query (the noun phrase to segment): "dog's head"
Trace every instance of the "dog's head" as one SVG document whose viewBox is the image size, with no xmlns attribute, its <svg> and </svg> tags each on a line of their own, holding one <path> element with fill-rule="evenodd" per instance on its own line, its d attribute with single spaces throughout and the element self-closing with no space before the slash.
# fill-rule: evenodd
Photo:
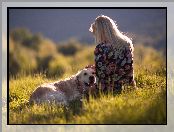
<svg viewBox="0 0 174 132">
<path fill-rule="evenodd" d="M 79 81 L 87 87 L 89 87 L 93 86 L 96 82 L 95 69 L 93 68 L 88 67 L 87 69 L 85 66 L 85 68 L 78 72 L 77 77 Z"/>
</svg>

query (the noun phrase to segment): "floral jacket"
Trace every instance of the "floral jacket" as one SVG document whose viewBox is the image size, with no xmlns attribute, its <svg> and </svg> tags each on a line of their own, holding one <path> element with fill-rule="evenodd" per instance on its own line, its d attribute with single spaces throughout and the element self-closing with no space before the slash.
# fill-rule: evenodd
<svg viewBox="0 0 174 132">
<path fill-rule="evenodd" d="M 97 45 L 94 52 L 95 58 L 95 63 L 97 80 L 97 84 L 103 91 L 111 89 L 116 90 L 121 89 L 121 86 L 128 83 L 129 85 L 133 80 L 134 82 L 133 73 L 133 52 L 131 47 L 129 46 L 117 49 L 115 48 L 110 44 L 105 43 L 101 43 Z"/>
</svg>

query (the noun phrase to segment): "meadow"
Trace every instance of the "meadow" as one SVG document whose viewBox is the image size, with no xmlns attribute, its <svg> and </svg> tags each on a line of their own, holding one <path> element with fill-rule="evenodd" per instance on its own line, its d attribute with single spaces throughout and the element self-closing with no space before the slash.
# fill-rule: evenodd
<svg viewBox="0 0 174 132">
<path fill-rule="evenodd" d="M 36 87 L 43 83 L 56 81 L 60 79 L 63 79 L 72 75 L 89 64 L 94 64 L 94 58 L 93 53 L 95 46 L 94 44 L 89 45 L 81 43 L 74 39 L 69 40 L 56 45 L 50 40 L 46 39 L 38 33 L 38 35 L 34 35 L 25 30 L 16 30 L 10 33 L 9 66 L 9 123 L 12 124 L 167 124 L 166 109 L 166 63 L 165 56 L 162 52 L 150 47 L 140 44 L 135 45 L 134 58 L 135 79 L 139 89 L 134 91 L 132 87 L 125 87 L 121 94 L 114 94 L 110 93 L 106 94 L 100 94 L 100 97 L 95 98 L 91 96 L 89 102 L 84 98 L 82 106 L 75 102 L 73 102 L 69 108 L 67 108 L 53 104 L 51 105 L 47 104 L 37 105 L 29 105 L 28 101 L 31 94 Z"/>
</svg>

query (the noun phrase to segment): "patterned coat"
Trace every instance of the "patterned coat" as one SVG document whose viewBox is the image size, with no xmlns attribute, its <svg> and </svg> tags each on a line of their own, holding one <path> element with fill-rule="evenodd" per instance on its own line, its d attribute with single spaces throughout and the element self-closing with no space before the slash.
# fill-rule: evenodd
<svg viewBox="0 0 174 132">
<path fill-rule="evenodd" d="M 95 62 L 97 81 L 97 86 L 102 88 L 101 89 L 104 91 L 110 90 L 112 89 L 118 91 L 116 90 L 120 90 L 123 84 L 129 84 L 133 82 L 134 81 L 133 72 L 133 49 L 130 44 L 129 46 L 128 44 L 121 47 L 117 48 L 112 45 L 108 43 L 101 43 L 97 45 L 94 52 L 95 58 Z"/>
</svg>

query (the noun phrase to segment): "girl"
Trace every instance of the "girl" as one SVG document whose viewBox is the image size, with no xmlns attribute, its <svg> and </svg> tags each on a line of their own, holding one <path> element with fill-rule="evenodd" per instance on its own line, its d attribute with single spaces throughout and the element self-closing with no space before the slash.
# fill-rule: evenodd
<svg viewBox="0 0 174 132">
<path fill-rule="evenodd" d="M 95 63 L 97 80 L 97 84 L 98 88 L 100 87 L 102 91 L 112 91 L 110 90 L 117 91 L 121 91 L 122 85 L 125 84 L 130 84 L 134 86 L 136 89 L 136 84 L 134 79 L 133 60 L 133 45 L 131 40 L 126 36 L 121 33 L 112 19 L 106 16 L 102 15 L 103 16 L 98 16 L 93 24 L 91 24 L 89 31 L 93 33 L 97 45 L 94 52 L 95 58 Z"/>
</svg>

